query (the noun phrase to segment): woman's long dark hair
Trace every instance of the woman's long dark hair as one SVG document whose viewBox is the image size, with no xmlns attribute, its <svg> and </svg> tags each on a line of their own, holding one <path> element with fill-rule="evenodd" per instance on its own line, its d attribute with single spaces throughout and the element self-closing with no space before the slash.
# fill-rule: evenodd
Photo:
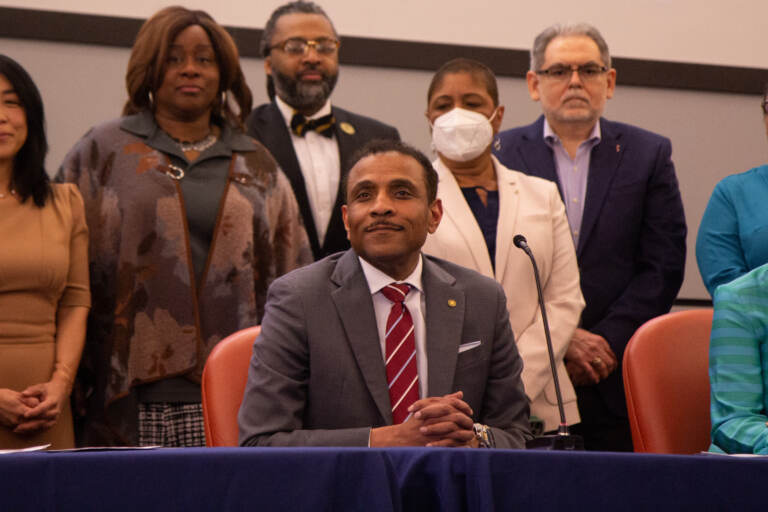
<svg viewBox="0 0 768 512">
<path fill-rule="evenodd" d="M 15 191 L 20 200 L 24 203 L 30 196 L 38 207 L 42 207 L 51 193 L 50 179 L 45 170 L 44 163 L 48 148 L 45 130 L 44 109 L 39 91 L 32 79 L 22 66 L 8 56 L 0 54 L 0 72 L 12 86 L 20 101 L 25 112 L 27 127 L 27 137 L 25 143 L 14 158 L 11 179 L 11 186 Z"/>
</svg>

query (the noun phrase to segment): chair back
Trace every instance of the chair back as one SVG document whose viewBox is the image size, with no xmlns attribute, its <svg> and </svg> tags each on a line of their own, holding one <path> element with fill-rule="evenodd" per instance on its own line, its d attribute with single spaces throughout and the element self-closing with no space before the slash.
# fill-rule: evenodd
<svg viewBox="0 0 768 512">
<path fill-rule="evenodd" d="M 234 333 L 219 342 L 210 354 L 206 362 L 202 376 L 202 401 L 206 442 L 206 446 L 238 446 L 238 413 L 243 398 L 254 341 L 260 332 L 260 326 L 254 326 Z"/>
<path fill-rule="evenodd" d="M 660 316 L 647 322 L 639 328 L 628 343 L 623 358 L 624 385 L 633 442 L 635 452 L 690 454 L 708 450 L 710 442 L 710 391 L 708 369 L 709 343 L 713 312 L 711 308 L 675 312 Z"/>
</svg>

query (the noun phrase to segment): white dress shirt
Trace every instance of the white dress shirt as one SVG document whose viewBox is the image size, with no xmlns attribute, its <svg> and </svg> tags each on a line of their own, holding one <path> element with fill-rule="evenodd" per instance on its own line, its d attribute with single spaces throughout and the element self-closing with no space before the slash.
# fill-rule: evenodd
<svg viewBox="0 0 768 512">
<path fill-rule="evenodd" d="M 307 131 L 304 137 L 297 136 L 291 131 L 290 122 L 296 110 L 276 96 L 276 104 L 286 123 L 301 170 L 320 245 L 322 246 L 338 193 L 340 178 L 340 160 L 338 144 L 335 135 L 329 138 L 319 134 L 313 130 Z M 330 99 L 322 108 L 308 119 L 315 119 L 330 114 L 331 110 Z"/>
<path fill-rule="evenodd" d="M 427 384 L 428 372 L 426 348 L 426 332 L 425 313 L 426 309 L 425 296 L 422 285 L 422 277 L 423 261 L 420 255 L 416 268 L 407 278 L 401 281 L 394 279 L 361 258 L 359 260 L 371 293 L 374 307 L 383 361 L 386 360 L 386 323 L 392 307 L 392 302 L 381 293 L 381 289 L 392 283 L 405 283 L 410 285 L 411 289 L 404 302 L 413 319 L 414 329 L 420 398 L 427 397 Z"/>
</svg>

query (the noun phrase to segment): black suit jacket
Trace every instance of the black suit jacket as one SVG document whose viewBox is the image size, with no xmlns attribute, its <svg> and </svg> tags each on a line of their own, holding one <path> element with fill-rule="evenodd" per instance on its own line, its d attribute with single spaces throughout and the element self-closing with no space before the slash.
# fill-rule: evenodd
<svg viewBox="0 0 768 512">
<path fill-rule="evenodd" d="M 324 241 L 318 240 L 317 231 L 307 195 L 304 180 L 285 120 L 275 103 L 267 103 L 256 107 L 246 121 L 247 132 L 262 143 L 272 154 L 290 181 L 301 212 L 315 260 L 336 252 L 348 249 L 349 245 L 341 216 L 341 206 L 344 202 L 341 192 L 341 185 L 352 164 L 351 159 L 356 151 L 372 139 L 400 139 L 398 131 L 392 127 L 370 118 L 353 113 L 337 107 L 331 107 L 337 122 L 334 128 L 340 155 L 341 178 L 336 200 Z M 344 130 L 341 126 L 352 126 L 353 133 Z"/>
<path fill-rule="evenodd" d="M 581 320 L 582 328 L 605 337 L 620 362 L 627 342 L 638 327 L 648 320 L 669 311 L 683 280 L 686 251 L 686 227 L 682 203 L 671 155 L 671 144 L 668 138 L 626 124 L 608 121 L 600 118 L 601 142 L 592 149 L 583 217 L 577 252 L 582 290 L 586 303 Z M 496 151 L 497 158 L 507 167 L 556 182 L 562 194 L 552 151 L 543 139 L 544 116 L 535 123 L 500 133 Z M 626 407 L 620 369 L 598 384 L 600 395 L 615 413 L 626 416 Z"/>
</svg>

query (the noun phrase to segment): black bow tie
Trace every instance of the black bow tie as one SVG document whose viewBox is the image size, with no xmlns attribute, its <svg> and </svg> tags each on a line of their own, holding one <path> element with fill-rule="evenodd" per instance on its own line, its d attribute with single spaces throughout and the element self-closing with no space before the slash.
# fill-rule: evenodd
<svg viewBox="0 0 768 512">
<path fill-rule="evenodd" d="M 294 134 L 303 138 L 307 131 L 313 130 L 320 134 L 330 139 L 333 135 L 333 127 L 336 121 L 332 113 L 316 119 L 308 120 L 301 113 L 295 113 L 291 120 L 290 126 Z"/>
</svg>

